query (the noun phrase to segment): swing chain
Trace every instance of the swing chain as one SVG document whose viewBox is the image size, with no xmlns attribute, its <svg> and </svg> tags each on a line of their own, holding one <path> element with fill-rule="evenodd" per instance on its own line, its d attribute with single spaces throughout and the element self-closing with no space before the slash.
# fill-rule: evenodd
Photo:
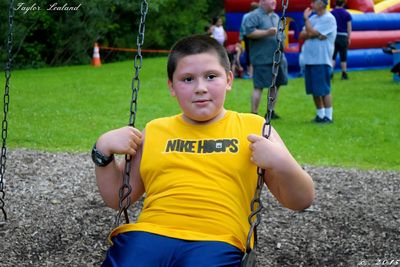
<svg viewBox="0 0 400 267">
<path fill-rule="evenodd" d="M 277 97 L 277 92 L 276 79 L 278 75 L 279 67 L 281 62 L 283 49 L 284 33 L 286 25 L 286 11 L 290 0 L 282 0 L 282 14 L 278 23 L 278 30 L 276 36 L 278 44 L 275 53 L 274 51 L 272 73 L 272 82 L 268 92 L 267 112 L 262 130 L 262 134 L 267 140 L 270 136 L 272 127 L 271 124 L 271 117 Z M 251 212 L 248 218 L 248 221 L 250 225 L 250 229 L 248 233 L 246 245 L 246 252 L 243 258 L 241 266 L 255 266 L 256 262 L 255 255 L 255 250 L 257 246 L 257 227 L 261 222 L 261 212 L 263 208 L 261 197 L 265 174 L 265 170 L 258 167 L 257 170 L 258 177 L 256 189 L 254 196 L 251 202 Z M 251 247 L 251 239 L 254 233 L 254 241 L 253 250 Z"/>
<path fill-rule="evenodd" d="M 139 75 L 142 65 L 143 57 L 142 59 L 141 49 L 144 43 L 145 31 L 145 21 L 148 10 L 148 4 L 146 0 L 142 0 L 140 10 L 141 16 L 137 38 L 136 42 L 137 46 L 137 54 L 135 55 L 134 62 L 135 74 L 132 80 L 132 96 L 130 106 L 130 116 L 128 125 L 134 127 L 135 125 L 137 109 L 137 102 L 138 94 L 140 87 L 140 80 Z M 123 183 L 119 190 L 119 211 L 116 217 L 115 225 L 119 227 L 120 223 L 122 214 L 124 212 L 125 222 L 129 224 L 129 218 L 127 212 L 131 204 L 130 196 L 132 189 L 130 182 L 130 177 L 131 163 L 132 157 L 129 155 L 125 155 L 125 165 L 123 179 Z"/>
<path fill-rule="evenodd" d="M 289 0 L 282 0 L 282 14 L 278 23 L 278 30 L 276 35 L 277 43 L 277 48 L 273 55 L 272 78 L 272 82 L 268 92 L 267 112 L 265 117 L 266 121 L 266 125 L 270 125 L 272 114 L 276 101 L 277 97 L 278 89 L 276 85 L 276 80 L 279 72 L 279 68 L 282 57 L 283 49 L 283 44 L 285 37 L 284 33 L 286 25 L 286 11 L 288 7 Z M 265 137 L 268 138 L 271 132 L 271 127 L 269 126 L 268 132 Z"/>
<path fill-rule="evenodd" d="M 0 208 L 3 214 L 4 221 L 7 221 L 7 215 L 4 207 L 5 205 L 4 198 L 5 200 L 4 181 L 5 172 L 6 164 L 6 154 L 7 150 L 6 148 L 6 144 L 8 129 L 8 123 L 7 118 L 9 107 L 9 99 L 10 101 L 9 92 L 9 85 L 11 76 L 12 60 L 12 45 L 13 35 L 12 31 L 13 27 L 14 5 L 14 1 L 10 0 L 9 3 L 9 25 L 8 23 L 9 29 L 7 43 L 7 53 L 8 59 L 6 63 L 5 70 L 5 79 L 6 77 L 3 103 L 4 103 L 3 107 L 4 115 L 2 123 L 2 145 L 0 161 Z"/>
</svg>

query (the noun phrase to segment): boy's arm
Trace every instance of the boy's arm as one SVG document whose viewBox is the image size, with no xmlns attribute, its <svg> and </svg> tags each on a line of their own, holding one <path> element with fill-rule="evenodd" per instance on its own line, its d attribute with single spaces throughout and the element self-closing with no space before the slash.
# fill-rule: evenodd
<svg viewBox="0 0 400 267">
<path fill-rule="evenodd" d="M 130 183 L 132 187 L 131 198 L 132 203 L 139 199 L 144 192 L 144 187 L 140 175 L 139 169 L 142 153 L 142 134 L 138 130 L 131 127 L 125 127 L 108 132 L 101 136 L 96 143 L 96 148 L 104 154 L 106 155 L 117 154 L 128 154 L 132 156 L 130 175 Z M 104 167 L 95 166 L 95 173 L 98 187 L 102 198 L 108 207 L 119 209 L 119 191 L 121 186 L 122 186 L 125 168 L 125 160 L 118 162 L 114 159 L 111 163 Z"/>
<path fill-rule="evenodd" d="M 302 210 L 308 208 L 312 203 L 314 199 L 314 185 L 311 177 L 297 162 L 290 153 L 276 131 L 272 128 L 271 134 L 269 139 L 255 135 L 250 135 L 248 140 L 252 143 L 249 148 L 252 150 L 252 156 L 251 160 L 258 166 L 266 170 L 264 180 L 266 184 L 271 192 L 283 206 L 293 210 Z"/>
</svg>

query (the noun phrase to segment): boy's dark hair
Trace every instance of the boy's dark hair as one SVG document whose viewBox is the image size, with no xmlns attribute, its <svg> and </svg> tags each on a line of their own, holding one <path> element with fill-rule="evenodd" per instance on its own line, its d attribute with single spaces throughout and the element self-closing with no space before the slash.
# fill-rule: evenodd
<svg viewBox="0 0 400 267">
<path fill-rule="evenodd" d="M 227 74 L 230 70 L 230 62 L 225 48 L 221 45 L 213 38 L 206 35 L 190 35 L 192 36 L 185 37 L 179 40 L 172 46 L 171 51 L 168 58 L 167 69 L 168 79 L 172 81 L 173 74 L 175 71 L 179 60 L 186 56 L 210 52 L 215 53 L 218 58 L 220 63 L 224 68 Z"/>
</svg>

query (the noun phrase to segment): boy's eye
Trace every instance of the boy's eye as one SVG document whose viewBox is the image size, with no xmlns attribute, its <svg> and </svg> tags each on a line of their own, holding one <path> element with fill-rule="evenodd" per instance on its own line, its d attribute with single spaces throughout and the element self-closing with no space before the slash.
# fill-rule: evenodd
<svg viewBox="0 0 400 267">
<path fill-rule="evenodd" d="M 192 82 L 193 80 L 193 78 L 191 77 L 186 77 L 182 80 L 187 83 L 189 82 Z"/>
<path fill-rule="evenodd" d="M 208 80 L 212 80 L 217 77 L 215 74 L 209 74 L 207 77 Z"/>
</svg>

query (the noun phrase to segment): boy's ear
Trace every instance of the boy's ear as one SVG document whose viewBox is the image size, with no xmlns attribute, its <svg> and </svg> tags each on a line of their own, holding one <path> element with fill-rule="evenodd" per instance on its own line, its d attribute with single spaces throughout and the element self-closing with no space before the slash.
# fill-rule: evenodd
<svg viewBox="0 0 400 267">
<path fill-rule="evenodd" d="M 176 96 L 175 91 L 173 87 L 173 85 L 172 81 L 168 79 L 168 85 L 171 96 Z"/>
<path fill-rule="evenodd" d="M 232 89 L 233 79 L 234 81 L 234 75 L 232 71 L 229 71 L 229 72 L 227 76 L 227 86 L 226 90 L 229 91 Z"/>
</svg>

